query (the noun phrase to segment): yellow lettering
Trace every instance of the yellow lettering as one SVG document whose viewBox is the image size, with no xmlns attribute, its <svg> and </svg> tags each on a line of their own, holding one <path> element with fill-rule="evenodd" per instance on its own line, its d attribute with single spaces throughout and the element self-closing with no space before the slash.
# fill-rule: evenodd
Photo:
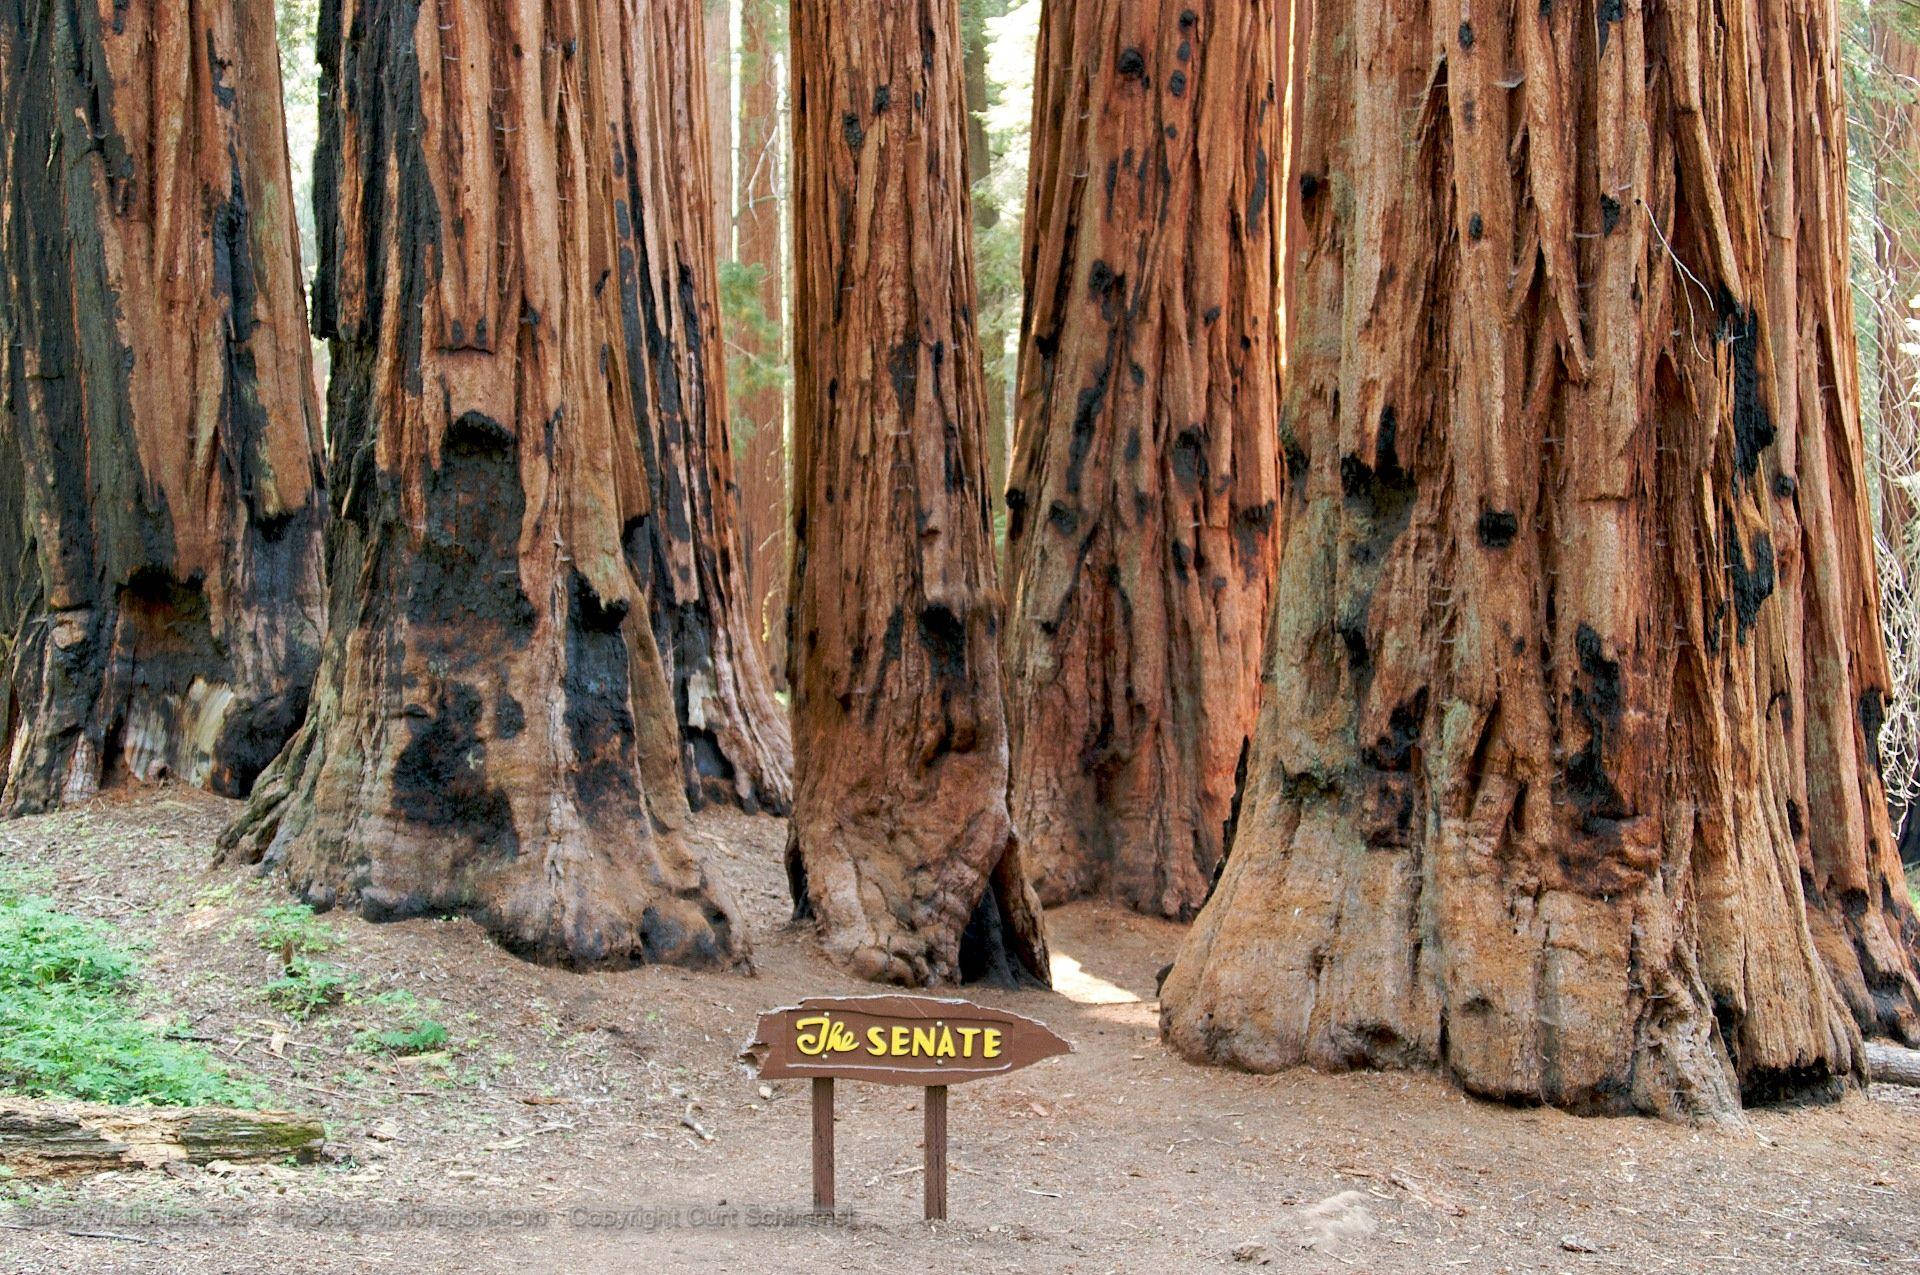
<svg viewBox="0 0 1920 1275">
<path fill-rule="evenodd" d="M 804 1056 L 816 1057 L 826 1053 L 828 1045 L 828 1029 L 832 1020 L 827 1016 L 822 1015 L 796 1020 L 795 1049 Z"/>
<path fill-rule="evenodd" d="M 983 1031 L 983 1057 L 991 1059 L 999 1055 L 1001 1048 L 1001 1040 L 1002 1032 L 998 1029 L 988 1028 Z"/>
<path fill-rule="evenodd" d="M 934 1029 L 930 1027 L 924 1028 L 915 1026 L 912 1032 L 912 1056 L 932 1056 L 936 1046 L 936 1039 Z"/>
<path fill-rule="evenodd" d="M 939 1044 L 936 1052 L 939 1057 L 947 1058 L 955 1056 L 955 1047 L 951 1030 L 943 1026 L 941 1030 Z"/>
<path fill-rule="evenodd" d="M 814 1057 L 855 1050 L 859 1046 L 854 1031 L 844 1024 L 833 1022 L 828 1014 L 795 1020 L 795 1049 L 805 1057 Z"/>
<path fill-rule="evenodd" d="M 903 1025 L 896 1025 L 891 1028 L 890 1039 L 890 1053 L 894 1056 L 904 1056 L 908 1053 L 909 1045 L 909 1029 Z"/>
<path fill-rule="evenodd" d="M 867 1029 L 867 1050 L 870 1054 L 883 1057 L 888 1054 L 885 1037 L 885 1029 L 878 1026 L 872 1026 Z"/>
<path fill-rule="evenodd" d="M 981 1029 L 976 1027 L 963 1027 L 958 1029 L 961 1039 L 961 1056 L 970 1058 L 973 1056 L 974 1038 L 980 1034 Z"/>
</svg>

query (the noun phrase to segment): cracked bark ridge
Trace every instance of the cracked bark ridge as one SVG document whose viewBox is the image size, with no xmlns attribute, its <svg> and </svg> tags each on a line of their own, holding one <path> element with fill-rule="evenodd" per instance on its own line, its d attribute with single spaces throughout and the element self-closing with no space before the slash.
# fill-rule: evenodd
<svg viewBox="0 0 1920 1275">
<path fill-rule="evenodd" d="M 110 5 L 14 0 L 0 6 L 0 240 L 0 680 L 0 813 L 29 813 L 84 799 L 115 779 L 173 776 L 227 795 L 243 795 L 300 722 L 318 655 L 322 602 L 319 564 L 324 493 L 272 12 L 221 0 L 185 7 L 132 0 Z"/>
<path fill-rule="evenodd" d="M 734 480 L 719 312 L 715 218 L 731 219 L 731 196 L 716 194 L 709 128 L 706 66 L 686 51 L 706 47 L 700 0 L 664 0 L 647 5 L 624 127 L 629 161 L 616 175 L 620 282 L 630 372 L 651 493 L 651 511 L 629 530 L 629 550 L 639 562 L 678 720 L 688 796 L 696 808 L 714 801 L 784 815 L 792 803 L 792 743 L 786 711 L 778 700 L 752 614 L 740 537 L 739 492 Z"/>
<path fill-rule="evenodd" d="M 652 156 L 657 46 L 636 4 L 575 1 L 511 9 L 474 0 L 328 0 L 320 29 L 323 103 L 315 198 L 321 250 L 315 325 L 332 344 L 329 426 L 333 514 L 327 541 L 330 627 L 310 716 L 226 838 L 229 854 L 279 873 L 315 906 L 352 905 L 373 920 L 459 911 L 473 916 L 513 952 L 586 967 L 653 961 L 725 966 L 745 959 L 729 902 L 691 847 L 673 706 L 647 614 L 633 531 L 655 509 L 627 336 L 633 301 L 623 257 L 667 234 L 658 204 L 636 212 L 627 181 L 641 155 Z"/>
<path fill-rule="evenodd" d="M 796 794 L 787 859 L 798 915 L 816 918 L 829 956 L 862 977 L 913 985 L 980 979 L 1045 979 L 1047 966 L 1039 914 L 1006 805 L 1008 754 L 997 645 L 1000 621 L 985 491 L 984 405 L 973 274 L 958 12 L 955 0 L 906 7 L 881 0 L 797 0 L 792 9 L 795 242 L 795 533 L 789 660 L 795 698 Z"/>
<path fill-rule="evenodd" d="M 1585 1110 L 1733 1117 L 1741 1103 L 1832 1092 L 1864 1076 L 1858 1029 L 1912 1033 L 1914 924 L 1893 853 L 1874 745 L 1887 668 L 1880 638 L 1846 269 L 1845 147 L 1832 9 L 1817 3 L 1527 3 L 1472 10 L 1333 2 L 1313 7 L 1298 178 L 1305 237 L 1294 263 L 1297 309 L 1286 410 L 1303 479 L 1292 491 L 1262 707 L 1237 834 L 1218 886 L 1163 985 L 1163 1033 L 1187 1057 L 1253 1068 L 1438 1066 L 1478 1095 Z"/>
<path fill-rule="evenodd" d="M 1042 901 L 1051 904 L 1100 893 L 1142 911 L 1186 920 L 1201 906 L 1217 868 L 1259 702 L 1262 636 L 1277 562 L 1276 514 L 1283 482 L 1278 405 L 1280 99 L 1273 74 L 1277 21 L 1268 2 L 1134 4 L 1113 0 L 1050 0 L 1042 12 L 1024 268 L 1026 285 L 1014 467 L 1007 498 L 1012 602 L 1007 647 L 1014 813 Z"/>
</svg>

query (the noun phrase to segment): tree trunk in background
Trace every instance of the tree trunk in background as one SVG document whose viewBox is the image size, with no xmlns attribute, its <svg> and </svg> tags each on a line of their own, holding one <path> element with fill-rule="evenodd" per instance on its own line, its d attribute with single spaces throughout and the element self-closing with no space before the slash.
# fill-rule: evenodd
<svg viewBox="0 0 1920 1275">
<path fill-rule="evenodd" d="M 687 67 L 699 61 L 705 88 L 705 126 L 711 142 L 710 176 L 712 192 L 730 194 L 734 187 L 731 0 L 695 0 L 704 7 L 699 44 L 673 49 L 675 60 Z M 715 250 L 719 261 L 733 261 L 733 208 L 729 197 L 711 203 Z M 704 60 L 689 57 L 690 48 L 704 48 Z M 676 143 L 692 145 L 691 139 L 675 138 Z"/>
<path fill-rule="evenodd" d="M 633 4 L 573 0 L 505 10 L 481 0 L 335 0 L 322 11 L 323 109 L 316 181 L 320 250 L 315 326 L 332 341 L 329 431 L 334 517 L 328 537 L 331 624 L 312 714 L 226 840 L 236 854 L 263 859 L 315 905 L 354 904 L 374 919 L 465 910 L 518 953 L 576 963 L 733 963 L 743 950 L 727 904 L 685 842 L 686 813 L 672 707 L 636 573 L 646 571 L 643 519 L 655 514 L 636 383 L 665 371 L 632 369 L 628 333 L 656 304 L 641 254 L 675 234 L 637 166 L 676 167 L 686 158 L 660 147 L 673 97 L 658 59 L 663 32 Z M 668 357 L 681 329 L 657 326 Z"/>
<path fill-rule="evenodd" d="M 0 813 L 25 813 L 84 799 L 121 773 L 142 780 L 167 775 L 241 796 L 300 723 L 318 657 L 322 598 L 319 568 L 324 495 L 272 8 L 212 0 L 186 9 L 140 0 L 109 6 L 8 0 L 0 4 L 0 265 L 0 787 Z"/>
<path fill-rule="evenodd" d="M 742 459 L 741 515 L 748 583 L 748 610 L 756 633 L 762 637 L 775 685 L 785 684 L 787 587 L 789 578 L 785 384 L 777 373 L 785 368 L 783 299 L 786 279 L 782 208 L 785 174 L 785 141 L 780 128 L 779 53 L 784 23 L 784 0 L 741 0 L 741 84 L 737 225 L 739 261 L 761 271 L 756 295 L 764 326 L 733 334 L 733 341 L 755 365 L 755 385 L 737 395 L 738 411 L 752 431 Z"/>
<path fill-rule="evenodd" d="M 1040 920 L 1006 804 L 1008 758 L 997 646 L 999 616 L 985 491 L 984 412 L 965 162 L 964 111 L 957 0 L 902 6 L 887 0 L 795 0 L 791 12 L 795 178 L 795 560 L 789 653 L 795 695 L 796 797 L 787 856 L 798 916 L 817 916 L 829 955 L 861 976 L 909 984 L 1046 975 Z"/>
<path fill-rule="evenodd" d="M 731 200 L 703 180 L 711 172 L 701 114 L 711 100 L 700 62 L 680 56 L 704 40 L 699 0 L 650 0 L 641 32 L 649 44 L 642 56 L 662 72 L 651 82 L 657 106 L 635 122 L 639 162 L 625 173 L 625 194 L 638 227 L 628 244 L 634 271 L 626 312 L 628 361 L 652 489 L 652 514 L 629 532 L 629 548 L 644 564 L 657 645 L 665 662 L 682 739 L 688 795 L 696 807 L 719 801 L 753 812 L 787 813 L 792 797 L 792 748 L 788 717 L 776 697 L 750 609 L 731 456 L 715 250 L 709 234 L 716 204 L 731 218 Z"/>
<path fill-rule="evenodd" d="M 988 177 L 992 166 L 991 147 L 983 114 L 991 104 L 988 74 L 989 41 L 986 23 L 990 7 L 996 15 L 1004 7 L 989 0 L 962 1 L 961 8 L 964 84 L 966 106 L 967 182 L 971 193 Z M 1008 426 L 1008 390 L 1000 350 L 988 349 L 983 352 L 985 395 L 985 448 L 987 460 L 987 490 L 990 506 L 996 510 L 1003 506 L 1009 471 L 1011 441 Z M 985 201 L 972 201 L 975 232 L 987 230 L 998 221 L 998 210 Z"/>
<path fill-rule="evenodd" d="M 1275 515 L 1282 484 L 1276 360 L 1279 114 L 1273 71 L 1275 21 L 1267 0 L 1140 6 L 1117 0 L 1051 0 L 1042 11 L 1024 270 L 1026 281 L 1015 471 L 1009 491 L 1008 558 L 1014 593 L 1007 645 L 1014 809 L 1043 902 L 1106 893 L 1135 909 L 1185 920 L 1202 904 L 1217 865 L 1259 699 L 1261 642 L 1276 561 Z"/>
<path fill-rule="evenodd" d="M 1885 668 L 1858 422 L 1855 347 L 1846 273 L 1845 148 L 1832 10 L 1819 0 L 1615 7 L 1527 0 L 1471 9 L 1321 0 L 1314 8 L 1299 183 L 1308 235 L 1294 259 L 1300 304 L 1286 411 L 1300 456 L 1274 614 L 1267 689 L 1231 858 L 1163 986 L 1163 1031 L 1187 1057 L 1254 1068 L 1439 1065 L 1476 1094 L 1588 1110 L 1724 1115 L 1748 1101 L 1832 1088 L 1863 1074 L 1857 1026 L 1912 1033 L 1914 919 L 1898 880 L 1874 750 Z"/>
</svg>

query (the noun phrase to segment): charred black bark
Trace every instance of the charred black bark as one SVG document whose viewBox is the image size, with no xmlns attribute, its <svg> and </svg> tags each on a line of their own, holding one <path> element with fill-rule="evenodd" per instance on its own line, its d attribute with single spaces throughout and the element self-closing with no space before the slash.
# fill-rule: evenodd
<svg viewBox="0 0 1920 1275">
<path fill-rule="evenodd" d="M 178 64 L 156 47 L 151 4 L 120 4 L 109 23 L 94 5 L 12 0 L 0 6 L 0 114 L 10 129 L 0 159 L 0 561 L 2 812 L 27 813 L 85 797 L 117 777 L 174 777 L 242 796 L 299 723 L 317 660 L 322 497 L 312 385 L 292 226 L 273 22 L 210 5 L 185 21 L 193 57 Z"/>
</svg>

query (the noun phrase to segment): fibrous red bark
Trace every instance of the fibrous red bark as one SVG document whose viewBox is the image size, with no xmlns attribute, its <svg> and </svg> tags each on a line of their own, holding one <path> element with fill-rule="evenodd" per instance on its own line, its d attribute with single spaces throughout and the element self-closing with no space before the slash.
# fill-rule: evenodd
<svg viewBox="0 0 1920 1275">
<path fill-rule="evenodd" d="M 1186 919 L 1201 906 L 1217 866 L 1259 700 L 1261 640 L 1277 557 L 1275 518 L 1282 483 L 1276 346 L 1280 95 L 1273 74 L 1276 22 L 1267 2 L 1138 4 L 1118 0 L 1051 0 L 1043 7 L 1025 249 L 1026 288 L 1014 469 L 1008 492 L 1008 557 L 1014 592 L 1006 651 L 1014 754 L 1012 805 L 1043 902 L 1107 893 L 1137 910 Z"/>
<path fill-rule="evenodd" d="M 1584 1109 L 1725 1115 L 1744 1100 L 1831 1089 L 1862 1074 L 1858 1024 L 1905 1035 L 1915 1026 L 1914 917 L 1898 881 L 1874 751 L 1887 668 L 1879 632 L 1846 271 L 1845 148 L 1832 10 L 1821 0 L 1473 4 L 1466 9 L 1323 2 L 1314 5 L 1298 179 L 1304 218 L 1286 420 L 1298 469 L 1272 626 L 1267 690 L 1234 845 L 1218 889 L 1183 945 L 1163 990 L 1163 1030 L 1187 1056 L 1255 1068 L 1438 1065 L 1475 1093 Z"/>
<path fill-rule="evenodd" d="M 311 715 L 227 839 L 232 852 L 279 871 L 315 905 L 352 904 L 374 919 L 455 910 L 475 915 L 504 945 L 531 956 L 577 963 L 734 963 L 744 950 L 725 897 L 686 842 L 687 811 L 673 709 L 641 589 L 659 450 L 641 387 L 672 378 L 668 358 L 636 368 L 633 333 L 681 332 L 653 319 L 651 255 L 675 236 L 669 208 L 651 199 L 667 102 L 661 31 L 633 0 L 575 0 L 506 9 L 480 0 L 337 0 L 321 14 L 322 134 L 315 186 L 321 251 L 315 325 L 332 343 L 329 431 L 334 516 L 328 539 L 331 625 Z"/>
<path fill-rule="evenodd" d="M 656 640 L 665 663 L 680 730 L 688 795 L 696 807 L 713 801 L 784 814 L 792 801 L 792 748 L 787 714 L 777 700 L 749 605 L 729 433 L 714 229 L 716 203 L 732 218 L 727 186 L 712 186 L 705 115 L 710 98 L 702 61 L 685 53 L 704 44 L 700 0 L 656 0 L 639 28 L 652 78 L 635 86 L 653 99 L 633 120 L 637 158 L 623 180 L 634 229 L 622 232 L 628 357 L 651 491 L 651 512 L 632 529 L 641 540 L 628 547 L 643 564 Z"/>
<path fill-rule="evenodd" d="M 22 814 L 85 798 L 116 777 L 175 776 L 229 795 L 242 795 L 299 723 L 319 652 L 321 487 L 317 401 L 313 392 L 272 10 L 217 0 L 185 7 L 130 0 L 107 4 L 11 0 L 0 8 L 0 348 L 0 812 Z"/>
<path fill-rule="evenodd" d="M 916 985 L 981 977 L 1046 977 L 1046 948 L 1006 801 L 1008 758 L 997 643 L 1000 622 L 985 496 L 984 408 L 973 277 L 957 0 L 901 5 L 885 0 L 797 0 L 792 9 L 795 248 L 795 556 L 790 654 L 798 767 L 788 858 L 798 911 L 817 917 L 829 955 L 862 976 Z"/>
</svg>

